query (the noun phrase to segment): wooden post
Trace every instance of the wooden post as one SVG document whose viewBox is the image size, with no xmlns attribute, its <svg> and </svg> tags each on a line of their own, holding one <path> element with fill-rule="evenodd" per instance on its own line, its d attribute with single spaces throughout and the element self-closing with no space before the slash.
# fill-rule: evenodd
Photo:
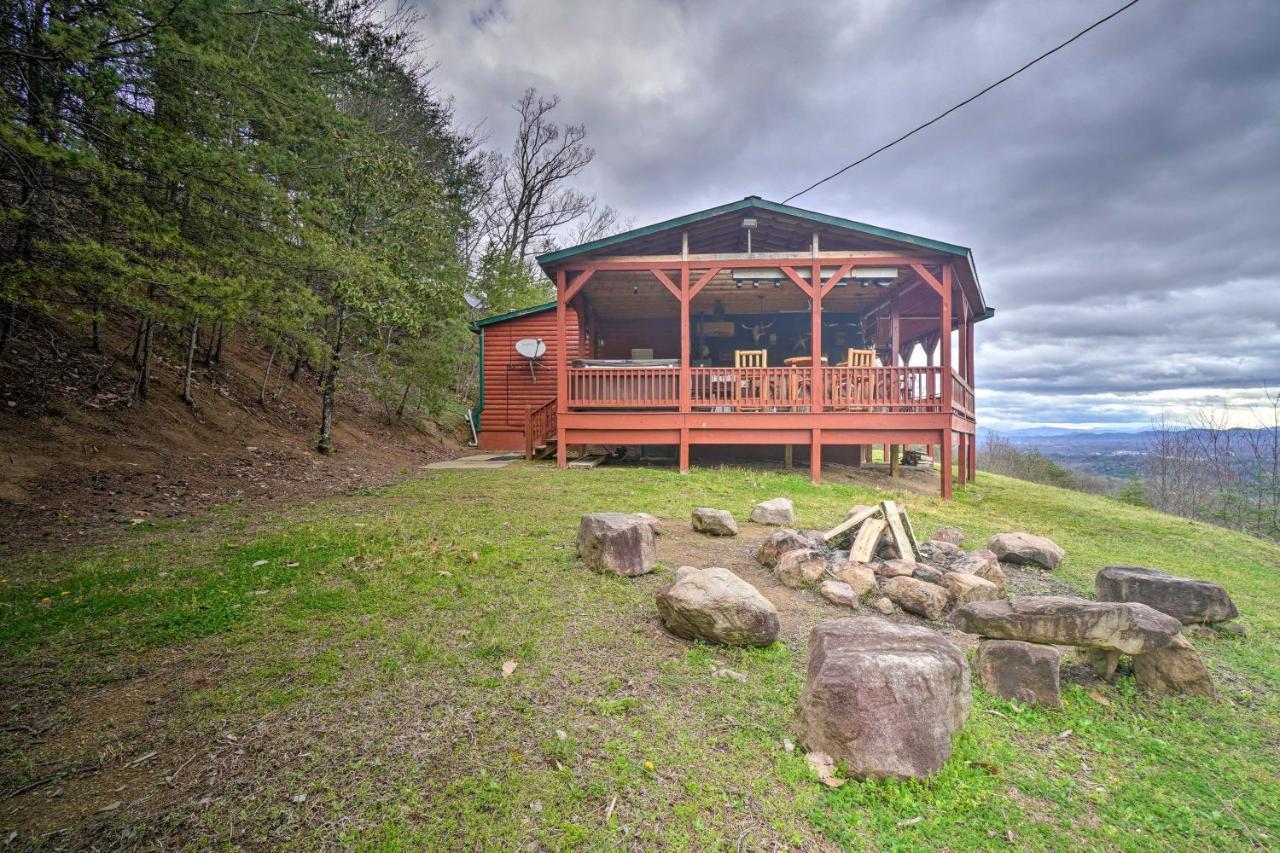
<svg viewBox="0 0 1280 853">
<path fill-rule="evenodd" d="M 951 340 L 952 322 L 952 295 L 953 279 L 951 263 L 943 265 L 943 273 L 939 330 L 941 374 L 942 408 L 947 421 L 941 432 L 941 476 L 940 492 L 943 500 L 949 500 L 953 498 L 952 475 L 952 431 L 949 426 L 952 413 L 953 382 L 951 378 L 952 366 Z"/>
<path fill-rule="evenodd" d="M 680 360 L 680 412 L 686 413 L 691 411 L 691 377 L 690 282 L 689 266 L 687 262 L 681 264 L 680 275 Z"/>
<path fill-rule="evenodd" d="M 813 428 L 811 435 L 810 465 L 811 475 L 811 482 L 818 485 L 821 481 L 821 438 L 822 432 L 821 428 Z"/>
<path fill-rule="evenodd" d="M 557 347 L 556 362 L 557 396 L 557 463 L 559 468 L 564 469 L 568 466 L 565 421 L 564 415 L 567 411 L 567 334 L 566 273 L 564 268 L 556 271 L 557 304 L 556 309 L 557 334 L 556 341 Z"/>
<path fill-rule="evenodd" d="M 969 356 L 967 360 L 969 367 L 969 372 L 965 378 L 969 380 L 969 387 L 973 389 L 973 410 L 968 413 L 973 416 L 974 432 L 972 439 L 969 443 L 969 480 L 978 479 L 978 435 L 977 431 L 978 419 L 978 387 L 975 383 L 973 357 L 974 348 L 973 343 L 974 321 L 971 315 L 968 320 L 969 328 L 968 340 L 969 344 Z"/>
<path fill-rule="evenodd" d="M 900 311 L 896 300 L 890 300 L 890 343 L 891 347 L 890 358 L 890 367 L 896 367 L 900 365 L 901 337 Z M 886 449 L 889 455 L 889 469 L 891 479 L 900 477 L 899 462 L 899 445 L 889 444 Z M 890 381 L 895 383 L 891 391 L 891 397 L 897 398 L 897 379 L 895 375 Z"/>
<path fill-rule="evenodd" d="M 811 316 L 812 371 L 811 376 L 811 412 L 821 412 L 823 408 L 822 391 L 822 329 L 821 314 L 822 292 L 821 268 L 816 256 L 818 240 L 816 231 L 813 238 L 815 256 L 812 263 L 810 283 L 812 288 Z"/>
<path fill-rule="evenodd" d="M 960 431 L 957 435 L 958 450 L 957 461 L 957 471 L 958 485 L 963 488 L 967 482 L 967 446 L 968 434 Z"/>
<path fill-rule="evenodd" d="M 790 470 L 793 466 L 793 444 L 786 444 L 784 447 L 784 467 Z"/>
<path fill-rule="evenodd" d="M 690 312 L 691 302 L 689 265 L 686 261 L 681 263 L 680 276 L 680 335 L 681 347 L 680 376 L 679 380 L 680 412 L 685 413 L 691 412 L 691 345 Z M 679 464 L 680 473 L 687 474 L 689 470 L 689 428 L 683 424 L 680 429 Z M 682 257 L 687 257 L 687 233 L 682 236 Z"/>
</svg>

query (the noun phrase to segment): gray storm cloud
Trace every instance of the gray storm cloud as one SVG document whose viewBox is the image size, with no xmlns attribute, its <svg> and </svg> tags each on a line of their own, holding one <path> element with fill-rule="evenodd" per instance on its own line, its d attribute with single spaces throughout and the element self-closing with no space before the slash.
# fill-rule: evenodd
<svg viewBox="0 0 1280 853">
<path fill-rule="evenodd" d="M 1265 385 L 1280 386 L 1280 52 L 1280 4 L 1266 0 L 1146 0 L 1080 41 L 919 135 L 796 201 L 801 206 L 972 246 L 995 319 L 978 327 L 977 376 L 982 421 L 988 425 L 1018 426 L 1043 422 L 1140 424 L 1159 412 L 1205 403 L 1243 406 Z M 418 3 L 425 54 L 440 92 L 454 96 L 459 122 L 484 125 L 495 147 L 505 147 L 515 120 L 509 106 L 528 85 L 563 96 L 562 119 L 586 124 L 597 155 L 582 184 L 639 225 L 756 193 L 777 201 L 966 97 L 1119 5 L 1118 0 L 1031 4 L 1020 0 L 777 4 L 758 2 L 427 2 Z"/>
</svg>

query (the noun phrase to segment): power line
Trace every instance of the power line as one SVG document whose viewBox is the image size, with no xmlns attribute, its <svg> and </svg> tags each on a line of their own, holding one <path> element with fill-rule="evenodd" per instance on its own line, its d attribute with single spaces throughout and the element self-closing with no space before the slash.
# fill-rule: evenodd
<svg viewBox="0 0 1280 853">
<path fill-rule="evenodd" d="M 785 199 L 784 204 L 812 190 L 894 146 L 972 102 L 1036 64 L 1071 44 L 1096 28 L 1116 17 L 1139 2 L 1139 0 L 1131 0 L 1129 2 L 1075 34 L 1070 38 L 1032 60 L 968 98 L 958 103 L 926 122 L 827 176 Z"/>
</svg>

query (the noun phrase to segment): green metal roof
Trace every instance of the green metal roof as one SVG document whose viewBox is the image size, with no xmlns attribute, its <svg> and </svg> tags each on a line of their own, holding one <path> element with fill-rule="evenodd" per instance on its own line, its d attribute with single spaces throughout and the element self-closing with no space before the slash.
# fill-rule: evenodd
<svg viewBox="0 0 1280 853">
<path fill-rule="evenodd" d="M 491 316 L 474 321 L 470 325 L 470 329 L 474 332 L 478 332 L 482 327 L 507 320 L 555 308 L 557 303 L 553 300 L 548 302 Z"/>
<path fill-rule="evenodd" d="M 959 256 L 969 256 L 970 250 L 966 247 L 934 240 L 897 231 L 765 200 L 758 196 L 750 196 L 741 200 L 696 212 L 572 247 L 538 256 L 536 261 L 543 266 L 581 254 L 597 251 L 637 238 L 680 227 L 729 213 L 754 208 L 807 220 L 816 223 L 854 231 Z"/>
</svg>

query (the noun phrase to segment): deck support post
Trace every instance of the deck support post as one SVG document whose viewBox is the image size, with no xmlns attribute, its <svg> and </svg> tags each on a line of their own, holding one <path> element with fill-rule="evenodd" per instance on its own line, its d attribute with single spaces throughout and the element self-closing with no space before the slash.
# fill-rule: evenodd
<svg viewBox="0 0 1280 853">
<path fill-rule="evenodd" d="M 966 378 L 971 389 L 975 390 L 975 398 L 971 415 L 975 425 L 975 432 L 971 437 L 969 445 L 969 457 L 966 461 L 969 467 L 969 477 L 970 481 L 976 480 L 976 395 L 975 372 L 975 352 L 974 333 L 976 324 L 971 316 L 967 320 L 968 331 L 967 338 L 967 373 Z"/>
<path fill-rule="evenodd" d="M 556 346 L 557 424 L 557 446 L 556 451 L 558 468 L 564 469 L 568 466 L 565 420 L 563 416 L 567 411 L 567 290 L 566 273 L 564 268 L 556 271 L 556 292 L 557 296 L 556 315 Z"/>
<path fill-rule="evenodd" d="M 815 485 L 821 483 L 821 446 L 822 432 L 821 428 L 814 428 L 811 433 L 810 465 L 811 481 Z"/>
<path fill-rule="evenodd" d="M 690 271 L 688 263 L 681 263 L 679 292 L 680 298 L 680 364 L 679 389 L 680 411 L 686 413 L 691 411 L 691 372 L 690 285 Z"/>
<path fill-rule="evenodd" d="M 899 307 L 896 299 L 890 299 L 890 367 L 897 367 L 901 365 L 900 357 L 901 347 L 901 328 Z M 900 477 L 899 463 L 900 449 L 898 445 L 891 444 L 886 447 L 888 457 L 890 478 L 895 479 Z M 897 396 L 899 379 L 894 377 L 891 394 Z"/>
<path fill-rule="evenodd" d="M 690 453 L 689 436 L 689 429 L 683 426 L 680 430 L 679 457 L 679 470 L 681 474 L 685 474 L 689 473 L 689 457 Z"/>
<path fill-rule="evenodd" d="M 939 328 L 942 404 L 943 413 L 949 418 L 953 415 L 952 346 L 952 302 L 953 272 L 951 263 L 945 263 L 942 270 L 941 306 Z M 941 442 L 941 477 L 940 492 L 943 500 L 949 500 L 953 498 L 952 471 L 953 437 L 949 423 L 942 431 Z"/>
<path fill-rule="evenodd" d="M 960 431 L 957 435 L 958 450 L 957 459 L 957 480 L 958 484 L 961 488 L 965 487 L 967 482 L 968 434 Z"/>
<path fill-rule="evenodd" d="M 818 241 L 816 232 L 813 241 L 815 255 L 811 268 L 812 295 L 811 300 L 811 342 L 812 348 L 810 406 L 810 412 L 819 412 L 823 411 L 822 364 L 822 298 L 824 287 L 821 277 L 821 267 L 816 256 Z"/>
<path fill-rule="evenodd" d="M 787 470 L 793 468 L 794 463 L 793 458 L 793 452 L 794 448 L 792 444 L 786 444 L 784 447 L 784 466 Z"/>
</svg>

